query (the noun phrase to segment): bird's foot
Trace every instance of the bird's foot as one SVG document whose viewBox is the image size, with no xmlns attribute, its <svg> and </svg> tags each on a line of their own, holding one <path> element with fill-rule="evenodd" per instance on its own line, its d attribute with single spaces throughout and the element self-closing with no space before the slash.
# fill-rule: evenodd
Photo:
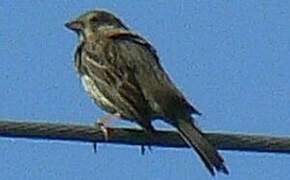
<svg viewBox="0 0 290 180">
<path fill-rule="evenodd" d="M 108 130 L 103 122 L 96 122 L 95 125 L 96 128 L 101 130 L 103 134 L 105 142 L 106 140 L 107 142 L 109 138 L 109 134 Z M 96 153 L 97 151 L 97 142 L 93 142 L 93 152 Z"/>
<path fill-rule="evenodd" d="M 152 153 L 152 149 L 151 145 L 143 145 L 145 144 L 141 145 L 141 155 L 145 155 L 146 149 L 147 146 L 149 152 Z"/>
<path fill-rule="evenodd" d="M 106 115 L 96 120 L 98 121 L 95 122 L 95 126 L 96 128 L 101 130 L 103 134 L 105 142 L 106 141 L 108 141 L 109 137 L 109 132 L 107 128 L 107 124 L 113 119 L 113 116 L 108 114 L 109 115 Z M 93 144 L 93 152 L 96 153 L 97 151 L 97 144 L 95 141 Z"/>
<path fill-rule="evenodd" d="M 100 129 L 103 133 L 105 141 L 107 141 L 109 137 L 109 133 L 107 127 L 108 125 L 111 121 L 112 120 L 117 117 L 121 117 L 120 116 L 117 112 L 117 114 L 108 114 L 98 119 L 97 120 L 95 124 L 96 127 Z"/>
<path fill-rule="evenodd" d="M 155 133 L 154 133 L 155 131 L 153 127 L 152 126 L 149 130 L 145 130 L 145 134 L 146 134 L 148 139 L 148 143 L 145 142 L 145 143 L 141 145 L 141 155 L 145 155 L 146 149 L 147 146 L 147 150 L 151 153 L 153 152 L 152 146 L 150 145 L 150 141 L 151 143 L 154 139 Z"/>
<path fill-rule="evenodd" d="M 108 120 L 106 119 L 107 120 L 99 119 L 101 120 L 95 123 L 95 127 L 101 130 L 104 136 L 104 140 L 107 141 L 108 141 L 109 137 L 109 133 L 105 123 L 107 122 L 104 122 Z"/>
<path fill-rule="evenodd" d="M 97 151 L 97 143 L 95 142 L 93 142 L 93 151 L 96 155 Z"/>
</svg>

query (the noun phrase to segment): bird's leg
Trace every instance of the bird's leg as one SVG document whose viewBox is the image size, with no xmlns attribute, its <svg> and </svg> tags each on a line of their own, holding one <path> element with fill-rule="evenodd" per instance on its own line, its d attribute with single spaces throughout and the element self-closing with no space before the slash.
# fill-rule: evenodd
<svg viewBox="0 0 290 180">
<path fill-rule="evenodd" d="M 109 133 L 107 127 L 106 129 L 107 124 L 116 116 L 110 115 L 112 114 L 108 114 L 98 119 L 97 120 L 95 124 L 96 127 L 100 129 L 103 133 L 105 141 L 107 141 L 109 137 Z"/>
<path fill-rule="evenodd" d="M 151 154 L 152 152 L 152 150 L 151 145 L 143 145 L 145 144 L 141 145 L 141 155 L 145 155 L 146 150 L 146 146 Z"/>
<path fill-rule="evenodd" d="M 106 126 L 110 121 L 111 120 L 118 115 L 114 115 L 108 114 L 98 119 L 97 120 L 95 123 L 95 127 L 101 130 L 104 136 L 105 141 L 107 141 L 109 137 L 109 133 L 107 128 L 106 127 Z M 97 151 L 97 144 L 95 141 L 93 144 L 93 150 L 95 154 Z"/>
<path fill-rule="evenodd" d="M 141 155 L 145 155 L 146 150 L 146 146 L 148 150 L 151 154 L 153 150 L 151 145 L 149 143 L 147 144 L 142 144 L 141 147 Z M 154 132 L 151 132 L 145 131 L 146 134 L 148 134 L 148 138 L 149 140 L 147 141 L 151 141 L 154 137 Z"/>
<path fill-rule="evenodd" d="M 146 124 L 148 123 L 140 125 L 143 127 L 144 131 L 148 138 L 148 142 L 150 142 L 153 138 L 154 140 L 154 137 L 155 133 L 154 135 L 155 130 L 151 124 L 151 123 Z M 141 155 L 144 155 L 146 150 L 146 146 L 151 154 L 152 150 L 152 149 L 151 145 L 144 143 L 146 144 L 142 144 L 141 147 Z"/>
</svg>

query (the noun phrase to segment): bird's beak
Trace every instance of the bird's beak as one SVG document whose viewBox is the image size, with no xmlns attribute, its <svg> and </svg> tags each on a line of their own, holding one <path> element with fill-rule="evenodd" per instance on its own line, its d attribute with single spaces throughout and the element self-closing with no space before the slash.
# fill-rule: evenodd
<svg viewBox="0 0 290 180">
<path fill-rule="evenodd" d="M 83 27 L 83 23 L 82 22 L 77 20 L 75 20 L 65 23 L 65 26 L 69 29 L 73 30 L 74 31 L 78 31 L 82 29 Z"/>
</svg>

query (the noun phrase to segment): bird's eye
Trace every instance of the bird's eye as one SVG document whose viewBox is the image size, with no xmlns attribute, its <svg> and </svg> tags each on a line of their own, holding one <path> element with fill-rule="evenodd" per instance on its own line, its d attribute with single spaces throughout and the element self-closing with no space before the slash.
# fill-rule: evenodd
<svg viewBox="0 0 290 180">
<path fill-rule="evenodd" d="M 95 22 L 97 22 L 99 20 L 98 17 L 95 16 L 91 18 L 90 21 Z"/>
</svg>

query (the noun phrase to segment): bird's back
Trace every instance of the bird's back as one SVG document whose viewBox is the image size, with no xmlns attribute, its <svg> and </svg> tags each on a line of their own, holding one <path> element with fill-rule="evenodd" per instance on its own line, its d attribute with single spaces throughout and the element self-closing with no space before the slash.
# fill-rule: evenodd
<svg viewBox="0 0 290 180">
<path fill-rule="evenodd" d="M 164 117 L 168 118 L 170 117 L 179 116 L 179 113 L 183 115 L 187 116 L 193 113 L 199 114 L 190 103 L 186 100 L 184 96 L 174 84 L 171 80 L 166 72 L 161 65 L 155 50 L 146 40 L 135 34 L 126 34 L 126 36 L 114 38 L 112 40 L 109 44 L 116 47 L 120 55 L 125 52 L 127 53 L 126 57 L 120 61 L 116 62 L 116 64 L 129 64 L 134 71 L 133 72 L 141 91 L 150 106 L 156 118 Z"/>
</svg>

